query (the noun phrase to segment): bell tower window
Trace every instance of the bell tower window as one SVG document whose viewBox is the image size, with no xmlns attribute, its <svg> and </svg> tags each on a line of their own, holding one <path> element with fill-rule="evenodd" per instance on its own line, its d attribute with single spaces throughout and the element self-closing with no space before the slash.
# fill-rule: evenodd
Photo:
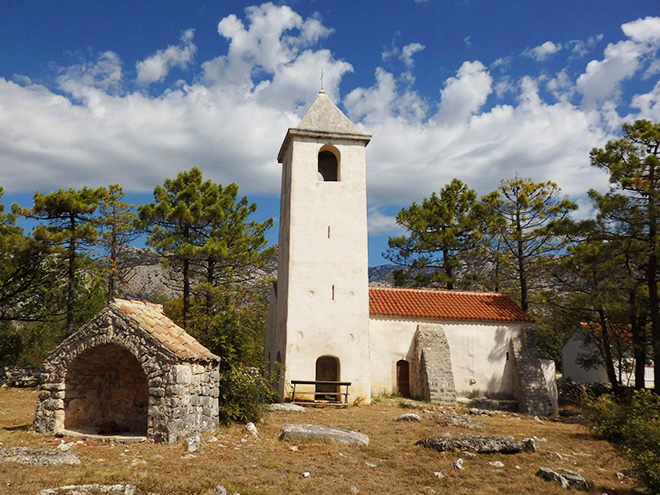
<svg viewBox="0 0 660 495">
<path fill-rule="evenodd" d="M 319 181 L 332 182 L 340 181 L 339 152 L 333 146 L 324 146 L 318 154 L 318 177 Z"/>
</svg>

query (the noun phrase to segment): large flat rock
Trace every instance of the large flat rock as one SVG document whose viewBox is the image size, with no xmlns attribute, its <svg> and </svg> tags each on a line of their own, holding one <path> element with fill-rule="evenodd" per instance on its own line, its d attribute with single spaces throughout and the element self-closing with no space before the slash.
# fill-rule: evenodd
<svg viewBox="0 0 660 495">
<path fill-rule="evenodd" d="M 535 444 L 533 439 L 525 439 L 518 441 L 506 437 L 490 436 L 466 436 L 457 439 L 439 438 L 426 438 L 418 441 L 416 444 L 442 452 L 454 450 L 467 450 L 482 454 L 486 453 L 499 453 L 510 454 L 522 452 L 536 452 Z"/>
<path fill-rule="evenodd" d="M 309 424 L 287 424 L 282 426 L 279 439 L 294 442 L 306 443 L 310 442 L 333 443 L 337 443 L 346 445 L 365 446 L 369 445 L 369 437 L 365 434 L 353 431 L 339 429 Z"/>
<path fill-rule="evenodd" d="M 28 465 L 79 465 L 80 463 L 78 456 L 71 452 L 65 452 L 54 449 L 40 448 L 33 449 L 26 447 L 13 447 L 9 448 L 0 448 L 0 461 L 8 461 Z"/>
</svg>

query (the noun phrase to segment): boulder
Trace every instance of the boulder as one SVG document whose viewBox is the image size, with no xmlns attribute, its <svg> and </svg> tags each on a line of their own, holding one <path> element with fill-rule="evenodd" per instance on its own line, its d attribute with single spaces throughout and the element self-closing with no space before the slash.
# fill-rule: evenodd
<svg viewBox="0 0 660 495">
<path fill-rule="evenodd" d="M 331 443 L 335 443 L 358 446 L 367 446 L 369 443 L 369 437 L 365 434 L 357 432 L 308 424 L 287 424 L 281 427 L 279 440 L 287 440 L 298 443 L 312 442 Z"/>
<path fill-rule="evenodd" d="M 428 438 L 420 440 L 415 444 L 434 449 L 440 452 L 455 450 L 471 450 L 479 454 L 490 453 L 501 453 L 510 454 L 522 452 L 535 452 L 536 450 L 533 439 L 524 439 L 520 441 L 516 441 L 506 437 L 490 436 L 467 436 L 456 439 L 440 438 Z"/>
<path fill-rule="evenodd" d="M 291 403 L 274 403 L 266 406 L 266 410 L 272 411 L 295 412 L 300 412 L 304 413 L 306 412 L 305 408 L 299 405 Z"/>
<path fill-rule="evenodd" d="M 587 490 L 589 489 L 589 485 L 585 478 L 576 472 L 561 468 L 557 470 L 562 472 L 560 473 L 556 472 L 548 468 L 542 467 L 537 471 L 536 476 L 546 481 L 554 481 L 560 484 L 564 488 L 568 488 L 574 485 L 575 486 L 582 489 Z"/>
<path fill-rule="evenodd" d="M 64 452 L 56 449 L 19 447 L 5 448 L 0 448 L 0 461 L 8 461 L 28 465 L 79 465 L 81 462 L 77 455 L 71 452 Z"/>
<path fill-rule="evenodd" d="M 402 422 L 421 422 L 421 418 L 419 415 L 412 413 L 408 413 L 410 414 L 404 414 L 395 419 L 397 420 L 395 421 Z"/>
<path fill-rule="evenodd" d="M 462 415 L 454 413 L 441 413 L 434 416 L 438 420 L 441 425 L 446 426 L 455 426 L 470 429 L 479 429 L 483 428 L 483 424 L 480 422 L 466 415 Z"/>
</svg>

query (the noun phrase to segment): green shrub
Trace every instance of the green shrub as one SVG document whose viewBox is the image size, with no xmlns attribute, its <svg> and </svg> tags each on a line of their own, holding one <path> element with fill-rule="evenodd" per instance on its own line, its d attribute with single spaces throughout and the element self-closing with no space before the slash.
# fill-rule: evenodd
<svg viewBox="0 0 660 495">
<path fill-rule="evenodd" d="M 618 446 L 622 454 L 634 466 L 634 473 L 640 483 L 652 493 L 660 493 L 660 397 L 647 390 L 641 390 L 621 399 L 616 399 L 611 396 L 603 396 L 587 404 L 586 413 L 592 431 L 599 437 L 604 438 Z"/>
</svg>

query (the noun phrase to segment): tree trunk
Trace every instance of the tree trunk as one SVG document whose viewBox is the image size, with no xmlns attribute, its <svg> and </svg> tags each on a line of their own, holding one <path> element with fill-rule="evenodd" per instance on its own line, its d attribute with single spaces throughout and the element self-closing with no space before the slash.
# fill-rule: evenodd
<svg viewBox="0 0 660 495">
<path fill-rule="evenodd" d="M 453 275 L 451 265 L 450 267 L 451 261 L 450 256 L 446 250 L 443 250 L 443 261 L 444 269 L 445 273 L 448 278 L 446 283 L 446 287 L 449 291 L 454 289 L 453 279 Z"/>
<path fill-rule="evenodd" d="M 213 297 L 211 289 L 213 287 L 214 277 L 214 271 L 215 263 L 213 259 L 209 258 L 207 268 L 207 283 L 209 287 L 206 293 L 206 311 L 207 315 L 211 315 L 212 311 L 213 303 Z"/>
<path fill-rule="evenodd" d="M 75 235 L 76 221 L 75 216 L 71 215 L 70 218 L 71 235 L 68 248 L 68 260 L 67 303 L 67 315 L 65 333 L 67 337 L 73 334 L 75 330 L 74 326 L 75 316 L 75 266 L 76 248 Z"/>
<path fill-rule="evenodd" d="M 188 318 L 190 310 L 190 275 L 189 273 L 190 263 L 187 257 L 183 259 L 183 316 L 182 314 L 184 328 L 187 328 Z"/>
<path fill-rule="evenodd" d="M 601 307 L 598 311 L 602 336 L 603 350 L 605 357 L 605 366 L 608 377 L 613 388 L 614 393 L 618 395 L 621 393 L 621 388 L 617 378 L 612 355 L 610 336 L 604 311 Z"/>
<path fill-rule="evenodd" d="M 649 179 L 652 185 L 648 199 L 649 241 L 648 246 L 649 252 L 649 256 L 647 268 L 647 276 L 649 295 L 649 304 L 653 350 L 654 364 L 654 390 L 656 394 L 660 395 L 660 314 L 658 306 L 658 297 L 657 274 L 658 267 L 657 248 L 657 223 L 655 208 L 655 190 L 657 185 L 655 182 L 655 168 L 652 164 L 649 171 Z"/>
</svg>

